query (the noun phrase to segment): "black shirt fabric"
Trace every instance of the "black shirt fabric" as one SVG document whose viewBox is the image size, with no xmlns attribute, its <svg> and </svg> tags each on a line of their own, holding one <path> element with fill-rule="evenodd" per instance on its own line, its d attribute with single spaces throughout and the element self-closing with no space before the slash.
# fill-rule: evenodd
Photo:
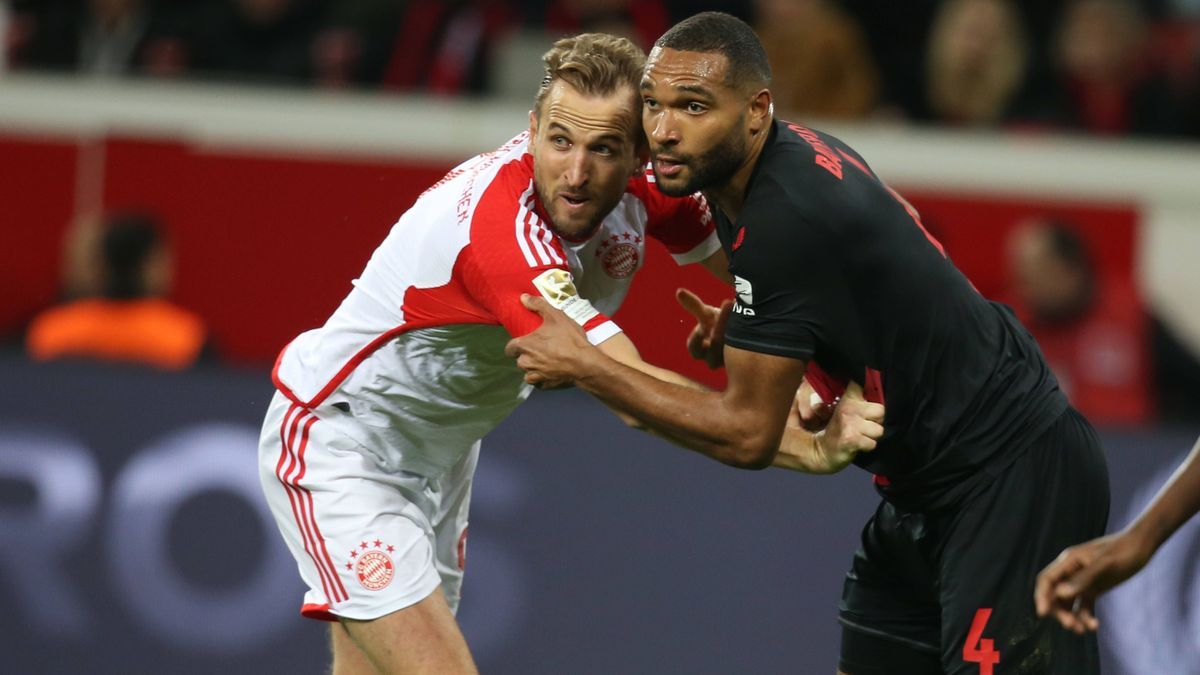
<svg viewBox="0 0 1200 675">
<path fill-rule="evenodd" d="M 832 377 L 867 382 L 868 369 L 878 371 L 885 407 L 885 434 L 874 452 L 860 454 L 855 463 L 876 475 L 884 497 L 904 508 L 929 509 L 952 503 L 1012 461 L 1066 409 L 1067 403 L 1036 344 L 1007 307 L 984 299 L 943 253 L 940 245 L 925 231 L 915 210 L 876 177 L 861 156 L 832 136 L 777 119 L 753 171 L 736 224 L 717 211 L 718 233 L 730 262 L 738 297 L 727 327 L 726 343 L 734 348 L 816 362 Z"/>
</svg>

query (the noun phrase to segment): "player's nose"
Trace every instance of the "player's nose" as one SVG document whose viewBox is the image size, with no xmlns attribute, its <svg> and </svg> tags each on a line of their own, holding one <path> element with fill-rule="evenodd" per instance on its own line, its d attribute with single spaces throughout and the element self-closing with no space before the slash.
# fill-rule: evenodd
<svg viewBox="0 0 1200 675">
<path fill-rule="evenodd" d="M 579 188 L 584 186 L 588 179 L 590 171 L 586 152 L 575 152 L 568 161 L 564 175 L 564 179 L 569 187 L 574 188 Z"/>
<path fill-rule="evenodd" d="M 661 146 L 668 146 L 678 144 L 680 137 L 678 126 L 674 122 L 674 117 L 667 112 L 663 112 L 653 118 L 653 122 L 649 130 L 649 138 L 655 143 Z"/>
</svg>

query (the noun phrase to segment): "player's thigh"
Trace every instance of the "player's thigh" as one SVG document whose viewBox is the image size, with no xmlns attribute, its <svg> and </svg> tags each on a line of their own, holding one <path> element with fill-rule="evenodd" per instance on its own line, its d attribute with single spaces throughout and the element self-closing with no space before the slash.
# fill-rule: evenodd
<svg viewBox="0 0 1200 675">
<path fill-rule="evenodd" d="M 378 671 L 363 651 L 354 642 L 344 625 L 339 622 L 330 622 L 329 627 L 329 642 L 332 658 L 331 675 L 377 675 Z"/>
<path fill-rule="evenodd" d="M 872 675 L 901 672 L 917 675 L 935 675 L 940 673 L 939 658 L 940 610 L 934 585 L 936 577 L 923 516 L 903 513 L 884 501 L 863 530 L 861 544 L 845 580 L 838 618 L 842 628 L 839 669 L 850 675 Z"/>
<path fill-rule="evenodd" d="M 343 618 L 341 622 L 345 635 L 338 635 L 339 627 L 335 627 L 333 643 L 335 668 L 344 662 L 346 668 L 363 666 L 363 657 L 380 673 L 446 674 L 473 673 L 478 672 L 464 638 L 440 590 L 436 590 L 422 601 L 378 618 L 364 621 Z M 354 670 L 345 670 L 336 673 L 349 675 Z"/>
<path fill-rule="evenodd" d="M 1100 672 L 1096 635 L 1078 636 L 1061 628 L 1055 621 L 1036 617 L 1032 596 L 1037 573 L 1064 548 L 1104 533 L 1108 510 L 1108 476 L 1094 431 L 1071 409 L 1046 434 L 989 485 L 971 497 L 954 516 L 931 525 L 941 531 L 946 543 L 939 559 L 939 584 L 942 609 L 942 663 L 947 674 L 1089 675 Z"/>
</svg>

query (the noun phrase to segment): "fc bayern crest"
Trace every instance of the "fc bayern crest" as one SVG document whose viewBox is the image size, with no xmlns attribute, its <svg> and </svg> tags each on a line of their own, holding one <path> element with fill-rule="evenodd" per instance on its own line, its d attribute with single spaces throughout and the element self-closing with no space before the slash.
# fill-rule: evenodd
<svg viewBox="0 0 1200 675">
<path fill-rule="evenodd" d="M 346 565 L 347 569 L 352 569 L 362 586 L 368 590 L 375 591 L 380 590 L 388 586 L 394 577 L 395 571 L 394 563 L 388 553 L 393 552 L 395 547 L 389 545 L 385 548 L 383 542 L 377 539 L 372 547 L 369 542 L 363 542 L 357 549 L 353 549 L 350 553 L 351 562 Z"/>
<path fill-rule="evenodd" d="M 604 271 L 611 277 L 617 279 L 623 279 L 631 276 L 638 268 L 640 252 L 636 244 L 641 242 L 641 237 L 626 233 L 622 235 L 613 235 L 603 241 L 596 251 L 596 255 L 600 258 Z"/>
</svg>

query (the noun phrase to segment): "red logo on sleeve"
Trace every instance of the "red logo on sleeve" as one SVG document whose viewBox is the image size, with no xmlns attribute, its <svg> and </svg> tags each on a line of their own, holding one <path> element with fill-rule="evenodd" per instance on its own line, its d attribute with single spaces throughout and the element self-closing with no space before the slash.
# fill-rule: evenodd
<svg viewBox="0 0 1200 675">
<path fill-rule="evenodd" d="M 743 225 L 738 231 L 735 240 L 730 248 L 735 251 L 741 246 L 744 240 L 745 236 L 745 228 Z"/>
</svg>

